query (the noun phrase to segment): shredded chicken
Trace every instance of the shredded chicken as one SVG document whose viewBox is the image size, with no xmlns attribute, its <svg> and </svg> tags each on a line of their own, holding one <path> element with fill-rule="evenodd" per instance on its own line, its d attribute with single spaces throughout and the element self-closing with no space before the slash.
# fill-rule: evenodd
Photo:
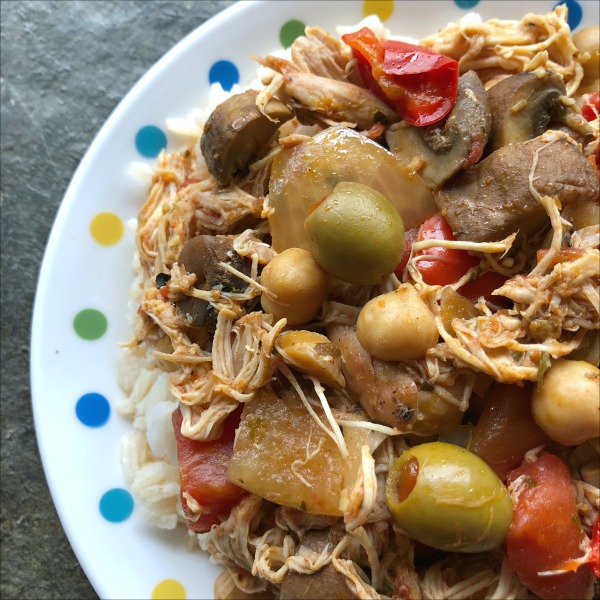
<svg viewBox="0 0 600 600">
<path fill-rule="evenodd" d="M 144 398 L 158 385 L 169 400 L 156 412 L 168 417 L 177 405 L 182 415 L 181 435 L 202 442 L 220 438 L 226 418 L 243 404 L 247 413 L 263 392 L 281 403 L 294 394 L 316 425 L 312 434 L 304 433 L 299 454 L 290 464 L 291 476 L 311 492 L 319 494 L 306 472 L 328 445 L 344 467 L 344 486 L 329 516 L 279 505 L 251 492 L 206 533 L 194 534 L 192 539 L 227 571 L 215 583 L 216 598 L 235 597 L 236 593 L 279 595 L 289 575 L 334 574 L 354 598 L 407 600 L 488 598 L 497 600 L 530 597 L 500 550 L 473 555 L 448 554 L 427 568 L 414 567 L 414 544 L 392 517 L 386 503 L 386 481 L 396 459 L 411 446 L 438 437 L 439 425 L 459 426 L 482 373 L 501 383 L 536 381 L 551 359 L 570 354 L 600 328 L 600 224 L 576 228 L 565 219 L 559 201 L 536 191 L 536 155 L 529 178 L 531 197 L 547 212 L 551 227 L 518 242 L 517 231 L 497 242 L 419 240 L 413 244 L 404 280 L 412 283 L 433 314 L 441 339 L 421 360 L 381 361 L 368 354 L 358 341 L 355 325 L 361 308 L 374 297 L 397 289 L 402 275 L 391 274 L 376 286 L 358 286 L 333 279 L 317 320 L 296 327 L 262 312 L 258 297 L 269 293 L 260 270 L 274 258 L 268 219 L 274 213 L 268 197 L 271 168 L 287 152 L 328 126 L 353 127 L 376 139 L 400 116 L 363 85 L 349 47 L 318 27 L 310 27 L 292 44 L 289 60 L 276 56 L 258 57 L 264 84 L 255 101 L 261 113 L 275 96 L 296 112 L 229 187 L 221 187 L 209 172 L 197 143 L 183 151 L 161 154 L 137 222 L 136 326 L 134 339 L 125 347 L 148 367 L 128 389 L 122 412 L 134 420 L 134 430 L 123 442 L 123 460 L 132 490 L 142 498 L 142 510 L 164 528 L 197 521 L 205 509 L 200 498 L 180 489 L 177 465 L 164 441 L 154 439 Z M 583 59 L 572 42 L 563 4 L 546 15 L 527 14 L 521 21 L 482 20 L 472 13 L 421 41 L 423 46 L 457 59 L 461 72 L 476 70 L 488 88 L 510 74 L 543 68 L 559 73 L 565 81 L 569 98 L 575 96 L 583 76 Z M 488 269 L 509 277 L 493 294 L 511 302 L 507 309 L 481 299 L 473 306 L 475 316 L 452 318 L 450 328 L 441 316 L 440 301 L 445 287 L 425 284 L 418 263 L 435 257 L 426 251 L 437 247 L 467 251 L 481 260 L 450 287 L 455 291 Z M 241 283 L 235 292 L 220 285 L 200 287 L 197 276 L 178 261 L 182 248 L 198 234 L 224 235 L 247 269 L 219 260 L 216 266 Z M 303 369 L 278 342 L 288 329 L 323 330 L 342 358 L 334 385 Z M 578 448 L 568 455 L 579 517 L 587 536 L 600 510 L 599 494 L 588 454 Z M 215 322 L 204 325 L 189 324 L 177 303 L 192 299 L 208 303 Z M 331 542 L 315 551 L 305 542 L 313 532 L 330 533 Z M 594 139 L 581 149 L 588 157 L 597 151 L 598 123 L 596 118 Z M 509 492 L 517 500 L 522 481 L 516 479 Z M 545 251 L 534 263 L 532 255 L 543 246 Z M 533 460 L 540 446 L 525 458 Z"/>
<path fill-rule="evenodd" d="M 368 129 L 376 122 L 383 120 L 390 123 L 400 120 L 398 115 L 370 91 L 351 82 L 317 75 L 300 67 L 292 62 L 272 56 L 260 59 L 260 63 L 278 73 L 269 87 L 269 95 L 280 94 L 282 98 L 287 99 L 293 107 L 304 114 L 318 117 L 325 123 L 332 125 L 341 123 L 352 124 L 362 129 Z"/>
<path fill-rule="evenodd" d="M 239 223 L 248 217 L 261 218 L 263 198 L 254 196 L 235 186 L 221 190 L 216 181 L 208 172 L 202 158 L 196 156 L 193 147 L 184 151 L 159 155 L 158 167 L 154 174 L 148 198 L 138 215 L 137 247 L 142 263 L 146 269 L 159 273 L 170 269 L 177 259 L 182 248 L 189 239 L 201 233 L 228 233 Z"/>
<path fill-rule="evenodd" d="M 493 312 L 486 308 L 481 316 L 466 319 L 458 318 L 452 320 L 453 335 L 447 330 L 439 316 L 436 320 L 440 334 L 445 341 L 427 352 L 429 360 L 450 361 L 458 367 L 467 365 L 494 377 L 499 382 L 518 383 L 524 380 L 537 381 L 544 354 L 557 358 L 571 353 L 579 347 L 587 330 L 600 330 L 600 299 L 598 293 L 598 282 L 600 275 L 600 255 L 593 230 L 574 234 L 574 238 L 581 247 L 581 256 L 570 261 L 554 263 L 561 250 L 563 239 L 563 222 L 555 199 L 541 196 L 535 189 L 535 172 L 539 150 L 534 157 L 529 178 L 531 195 L 547 210 L 552 228 L 550 249 L 529 273 L 516 275 L 495 291 L 495 295 L 506 297 L 515 302 L 512 309 Z M 409 266 L 411 275 L 415 278 L 423 296 L 429 300 L 434 312 L 439 312 L 437 305 L 440 288 L 425 285 L 415 266 Z M 476 243 L 425 241 L 416 243 L 417 249 L 438 245 L 475 250 Z M 479 247 L 484 252 L 507 250 L 512 240 L 506 246 L 489 244 L 490 248 Z M 540 151 L 553 143 L 556 136 L 548 135 L 548 142 Z M 425 257 L 411 257 L 411 264 Z"/>
<path fill-rule="evenodd" d="M 524 598 L 528 597 L 528 592 L 510 568 L 507 561 L 503 559 L 500 553 L 489 553 L 475 557 L 467 557 L 456 554 L 441 560 L 428 569 L 421 584 L 424 599 L 453 598 L 461 599 L 482 598 L 509 599 Z"/>
<path fill-rule="evenodd" d="M 218 438 L 220 434 L 220 422 L 241 403 L 250 401 L 258 391 L 270 381 L 275 369 L 275 364 L 272 358 L 274 342 L 278 334 L 285 325 L 285 320 L 280 321 L 272 327 L 268 316 L 258 312 L 247 315 L 234 322 L 233 314 L 221 309 L 219 313 L 211 358 L 213 368 L 202 370 L 187 368 L 171 377 L 172 392 L 181 402 L 183 420 L 182 433 L 187 437 L 198 440 L 205 440 Z"/>
<path fill-rule="evenodd" d="M 362 83 L 351 54 L 349 47 L 319 27 L 306 27 L 304 35 L 297 38 L 292 45 L 291 50 L 292 62 L 296 64 L 300 70 L 319 76 L 340 81 L 346 81 L 358 85 Z"/>
<path fill-rule="evenodd" d="M 570 29 L 567 22 L 567 6 L 559 3 L 552 12 L 542 15 L 528 13 L 520 21 L 493 19 L 483 22 L 477 15 L 470 13 L 457 22 L 424 39 L 419 43 L 432 50 L 451 57 L 458 61 L 461 74 L 473 69 L 488 87 L 502 78 L 537 66 L 543 66 L 560 74 L 564 79 L 569 97 L 575 94 L 583 77 L 583 69 L 578 51 L 571 38 Z M 547 52 L 547 60 L 542 64 L 534 65 L 531 61 L 539 52 Z"/>
</svg>

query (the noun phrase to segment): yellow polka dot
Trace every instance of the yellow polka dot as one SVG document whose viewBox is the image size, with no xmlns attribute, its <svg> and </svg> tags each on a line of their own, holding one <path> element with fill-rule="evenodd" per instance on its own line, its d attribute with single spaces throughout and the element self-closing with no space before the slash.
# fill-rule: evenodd
<svg viewBox="0 0 600 600">
<path fill-rule="evenodd" d="M 121 219 L 114 214 L 109 212 L 106 212 L 95 215 L 90 224 L 90 232 L 94 240 L 101 245 L 109 246 L 118 242 L 122 237 L 124 228 Z"/>
<path fill-rule="evenodd" d="M 382 22 L 386 21 L 392 14 L 394 6 L 393 0 L 363 0 L 362 12 L 364 17 L 372 14 L 377 15 Z"/>
<path fill-rule="evenodd" d="M 151 600 L 186 600 L 186 595 L 185 590 L 181 584 L 177 581 L 172 579 L 165 579 L 157 584 L 154 588 L 151 595 Z"/>
</svg>

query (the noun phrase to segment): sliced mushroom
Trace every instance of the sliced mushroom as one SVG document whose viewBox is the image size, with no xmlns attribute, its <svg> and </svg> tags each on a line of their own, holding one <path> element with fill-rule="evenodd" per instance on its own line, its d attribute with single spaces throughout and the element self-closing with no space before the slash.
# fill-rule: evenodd
<svg viewBox="0 0 600 600">
<path fill-rule="evenodd" d="M 280 600 L 350 600 L 358 597 L 355 591 L 346 577 L 335 569 L 331 563 L 316 572 L 311 574 L 304 574 L 288 571 L 282 581 Z M 301 546 L 319 555 L 327 546 L 331 551 L 339 540 L 339 534 L 331 529 L 308 532 L 302 541 Z"/>
<path fill-rule="evenodd" d="M 242 292 L 246 287 L 246 283 L 234 274 L 220 266 L 219 263 L 226 263 L 247 276 L 250 271 L 250 262 L 235 253 L 231 238 L 208 235 L 198 235 L 191 239 L 182 249 L 179 256 L 179 261 L 185 268 L 187 272 L 195 274 L 197 278 L 195 287 L 199 289 L 208 290 L 216 289 L 227 292 Z M 185 317 L 187 327 L 198 327 L 216 323 L 216 313 L 208 302 L 192 296 L 187 296 L 176 303 L 177 309 Z"/>
<path fill-rule="evenodd" d="M 598 179 L 592 165 L 585 157 L 576 143 L 566 133 L 550 131 L 543 135 L 522 143 L 510 144 L 494 152 L 475 166 L 456 177 L 433 195 L 442 214 L 450 225 L 457 239 L 478 242 L 499 240 L 515 232 L 527 233 L 539 227 L 549 220 L 543 207 L 531 193 L 530 183 L 541 196 L 557 197 L 562 206 L 596 201 L 599 193 Z"/>
<path fill-rule="evenodd" d="M 251 160 L 257 156 L 261 149 L 271 138 L 282 124 L 293 117 L 293 111 L 274 97 L 267 103 L 263 115 L 256 106 L 257 91 L 249 90 L 243 93 L 232 96 L 219 105 L 211 114 L 205 125 L 201 141 L 201 148 L 209 171 L 223 187 L 229 185 L 237 173 L 244 171 Z"/>
<path fill-rule="evenodd" d="M 208 302 L 192 296 L 186 296 L 175 303 L 179 312 L 184 317 L 186 326 L 192 328 L 199 328 L 208 325 L 214 325 L 217 320 L 217 316 L 216 312 Z"/>
<path fill-rule="evenodd" d="M 487 91 L 493 118 L 491 140 L 492 148 L 496 150 L 508 144 L 523 142 L 543 134 L 548 128 L 557 129 L 565 127 L 568 133 L 574 137 L 585 137 L 591 134 L 591 128 L 578 112 L 561 101 L 561 97 L 566 97 L 566 88 L 561 76 L 549 70 L 540 71 L 536 70 L 509 76 L 493 86 Z"/>
<path fill-rule="evenodd" d="M 470 70 L 460 77 L 455 105 L 445 123 L 424 128 L 415 127 L 403 122 L 390 126 L 386 134 L 386 140 L 390 149 L 401 162 L 415 166 L 418 173 L 431 188 L 436 189 L 462 168 L 468 167 L 480 159 L 487 142 L 491 127 L 492 121 L 487 94 L 477 74 Z"/>
</svg>

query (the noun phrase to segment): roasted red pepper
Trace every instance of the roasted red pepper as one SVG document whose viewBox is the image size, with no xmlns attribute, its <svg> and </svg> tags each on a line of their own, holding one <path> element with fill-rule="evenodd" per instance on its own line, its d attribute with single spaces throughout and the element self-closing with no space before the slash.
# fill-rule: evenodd
<svg viewBox="0 0 600 600">
<path fill-rule="evenodd" d="M 458 84 L 458 63 L 451 58 L 408 43 L 391 40 L 380 41 L 370 29 L 363 27 L 359 31 L 343 35 L 342 40 L 350 46 L 358 62 L 360 74 L 366 86 L 393 108 L 407 122 L 416 126 L 424 126 L 434 124 L 448 115 L 455 104 Z"/>
<path fill-rule="evenodd" d="M 241 406 L 224 420 L 222 436 L 216 440 L 204 442 L 189 439 L 181 434 L 182 415 L 179 408 L 172 413 L 172 420 L 176 439 L 181 488 L 181 500 L 185 516 L 189 518 L 187 523 L 189 528 L 196 533 L 208 532 L 212 525 L 220 523 L 222 519 L 227 517 L 232 509 L 247 492 L 229 481 L 227 477 L 227 469 L 233 450 L 235 431 L 240 422 Z M 189 496 L 201 506 L 200 512 L 194 515 L 188 514 L 187 501 L 184 494 Z"/>
</svg>

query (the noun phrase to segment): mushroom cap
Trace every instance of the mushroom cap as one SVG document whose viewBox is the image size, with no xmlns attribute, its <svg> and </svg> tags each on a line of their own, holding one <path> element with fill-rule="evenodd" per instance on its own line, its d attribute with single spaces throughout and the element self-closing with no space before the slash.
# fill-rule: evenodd
<svg viewBox="0 0 600 600">
<path fill-rule="evenodd" d="M 257 93 L 254 89 L 243 93 L 232 96 L 219 105 L 212 113 L 205 124 L 200 145 L 209 171 L 222 187 L 228 186 L 239 172 L 244 171 L 249 163 L 259 155 L 261 149 L 270 140 L 281 125 L 293 117 L 293 111 L 274 97 L 267 103 L 263 114 L 256 105 Z"/>
<path fill-rule="evenodd" d="M 246 275 L 250 272 L 249 263 L 235 252 L 231 238 L 209 235 L 198 235 L 189 240 L 181 250 L 178 261 L 188 273 L 193 273 L 197 276 L 195 288 L 208 290 L 217 288 L 222 291 L 231 292 L 240 292 L 245 289 L 246 283 L 229 271 L 223 268 L 219 263 L 226 263 Z M 214 310 L 207 301 L 191 296 L 186 296 L 176 302 L 177 310 L 185 317 L 187 327 L 198 327 L 216 323 L 216 315 Z"/>
<path fill-rule="evenodd" d="M 461 169 L 473 165 L 482 155 L 491 130 L 492 120 L 487 94 L 477 74 L 473 71 L 469 71 L 460 77 L 455 105 L 445 122 L 428 127 L 415 127 L 403 122 L 391 126 L 386 133 L 386 140 L 390 149 L 401 162 L 415 166 L 417 172 L 432 189 L 438 189 L 446 181 Z"/>
<path fill-rule="evenodd" d="M 491 138 L 492 149 L 496 150 L 511 143 L 520 143 L 537 137 L 550 128 L 554 129 L 565 128 L 572 137 L 588 135 L 590 129 L 579 114 L 561 101 L 561 97 L 566 97 L 566 88 L 562 77 L 553 71 L 539 69 L 509 76 L 491 87 L 488 92 L 493 119 Z"/>
</svg>

